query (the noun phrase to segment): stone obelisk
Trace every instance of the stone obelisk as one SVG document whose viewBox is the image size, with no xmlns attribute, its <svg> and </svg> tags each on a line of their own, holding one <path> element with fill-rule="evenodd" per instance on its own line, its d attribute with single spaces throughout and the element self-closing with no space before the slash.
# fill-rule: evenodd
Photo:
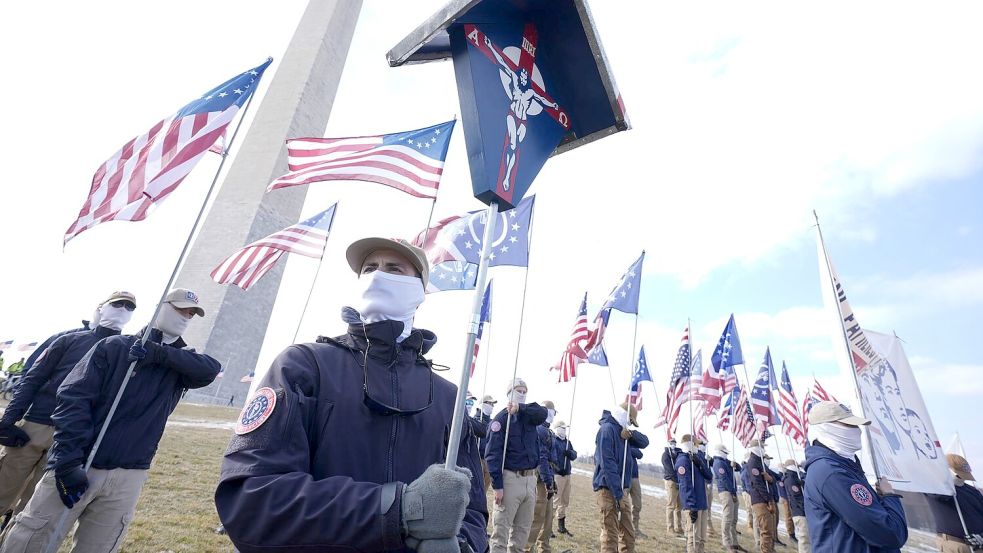
<svg viewBox="0 0 983 553">
<path fill-rule="evenodd" d="M 233 285 L 220 285 L 211 280 L 210 271 L 228 255 L 244 245 L 297 222 L 306 196 L 306 186 L 283 189 L 267 194 L 265 189 L 271 181 L 287 171 L 285 139 L 304 136 L 323 136 L 335 97 L 361 7 L 362 0 L 311 0 L 271 81 L 246 135 L 234 148 L 238 151 L 177 279 L 177 285 L 196 291 L 208 317 L 189 326 L 186 341 L 225 364 L 224 378 L 193 394 L 194 399 L 211 398 L 221 382 L 221 396 L 214 399 L 227 402 L 232 396 L 237 407 L 245 401 L 249 385 L 239 380 L 254 369 L 265 335 L 285 264 L 280 263 L 246 292 Z"/>
</svg>

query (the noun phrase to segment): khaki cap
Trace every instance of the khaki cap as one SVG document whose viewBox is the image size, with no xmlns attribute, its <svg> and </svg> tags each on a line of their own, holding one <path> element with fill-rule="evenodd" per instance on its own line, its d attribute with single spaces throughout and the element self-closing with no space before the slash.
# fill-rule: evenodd
<svg viewBox="0 0 983 553">
<path fill-rule="evenodd" d="M 751 448 L 757 447 L 761 447 L 760 441 L 757 439 L 752 439 L 749 443 L 748 447 Z"/>
<path fill-rule="evenodd" d="M 542 406 L 547 409 L 553 409 L 555 412 L 555 407 L 553 402 L 550 400 L 545 400 Z"/>
<path fill-rule="evenodd" d="M 620 404 L 620 408 L 628 412 L 630 423 L 634 426 L 639 426 L 637 421 L 637 417 L 638 413 L 637 409 L 634 405 L 630 405 L 627 401 Z"/>
<path fill-rule="evenodd" d="M 127 301 L 131 303 L 136 307 L 135 295 L 127 291 L 114 291 L 111 295 L 103 304 L 111 303 L 117 301 Z"/>
<path fill-rule="evenodd" d="M 515 388 L 520 387 L 525 387 L 528 391 L 528 387 L 525 381 L 521 377 L 517 377 L 511 381 L 509 386 L 505 394 L 510 394 Z"/>
<path fill-rule="evenodd" d="M 794 467 L 798 464 L 792 459 L 787 459 L 783 464 L 783 466 L 788 468 L 793 467 Z"/>
<path fill-rule="evenodd" d="M 198 296 L 193 292 L 184 288 L 174 288 L 166 296 L 164 301 L 178 308 L 193 308 L 196 314 L 201 317 L 205 317 L 205 310 L 199 306 Z"/>
<path fill-rule="evenodd" d="M 971 471 L 971 467 L 965 458 L 956 454 L 947 454 L 946 459 L 951 470 L 960 478 L 967 481 L 975 481 Z"/>
<path fill-rule="evenodd" d="M 691 434 L 684 434 L 680 440 L 681 443 L 692 442 L 692 438 Z"/>
<path fill-rule="evenodd" d="M 815 404 L 809 414 L 809 424 L 817 424 L 833 422 L 839 422 L 845 424 L 857 426 L 864 425 L 869 425 L 871 421 L 855 415 L 845 406 L 839 403 L 830 401 L 825 401 Z"/>
<path fill-rule="evenodd" d="M 717 444 L 719 445 L 715 446 L 715 451 L 726 454 L 729 454 L 730 452 L 726 446 L 722 444 Z"/>
<path fill-rule="evenodd" d="M 490 395 L 485 395 L 482 400 L 482 403 L 488 403 L 493 405 L 497 403 L 497 401 Z"/>
<path fill-rule="evenodd" d="M 357 274 L 361 274 L 362 266 L 367 257 L 376 251 L 386 249 L 396 251 L 405 257 L 419 272 L 425 286 L 429 281 L 429 265 L 424 251 L 404 240 L 379 237 L 370 237 L 355 241 L 349 246 L 346 252 L 346 258 L 351 268 Z"/>
<path fill-rule="evenodd" d="M 564 428 L 568 428 L 568 426 L 566 422 L 562 420 L 556 420 L 553 425 L 554 429 Z"/>
</svg>

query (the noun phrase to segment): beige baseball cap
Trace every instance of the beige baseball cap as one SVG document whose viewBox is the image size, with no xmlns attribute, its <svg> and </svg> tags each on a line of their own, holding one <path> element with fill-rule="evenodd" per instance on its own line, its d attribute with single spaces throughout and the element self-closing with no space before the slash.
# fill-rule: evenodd
<svg viewBox="0 0 983 553">
<path fill-rule="evenodd" d="M 205 317 L 205 311 L 199 304 L 198 296 L 193 292 L 184 288 L 174 288 L 166 296 L 164 301 L 178 308 L 192 308 L 197 315 L 201 317 Z"/>
<path fill-rule="evenodd" d="M 971 467 L 966 459 L 962 456 L 955 454 L 947 454 L 946 459 L 951 470 L 961 479 L 967 481 L 976 481 L 971 471 Z"/>
<path fill-rule="evenodd" d="M 558 420 L 554 422 L 553 427 L 555 429 L 564 428 L 568 428 L 568 426 L 566 422 L 562 420 Z"/>
<path fill-rule="evenodd" d="M 837 402 L 827 401 L 823 401 L 814 405 L 808 416 L 810 424 L 817 424 L 833 422 L 838 422 L 854 426 L 869 425 L 871 421 L 855 415 L 845 406 Z"/>
<path fill-rule="evenodd" d="M 417 270 L 421 274 L 421 278 L 425 286 L 429 281 L 429 265 L 425 253 L 422 249 L 411 244 L 405 240 L 379 237 L 370 237 L 357 240 L 350 245 L 346 252 L 346 258 L 353 271 L 357 274 L 361 274 L 362 266 L 369 255 L 378 250 L 393 250 L 404 256 Z"/>
<path fill-rule="evenodd" d="M 633 426 L 639 426 L 637 421 L 638 411 L 635 405 L 630 405 L 627 401 L 620 404 L 620 408 L 628 412 L 630 421 Z"/>
<path fill-rule="evenodd" d="M 497 401 L 490 395 L 485 395 L 482 400 L 482 403 L 487 403 L 493 405 L 497 403 Z"/>
<path fill-rule="evenodd" d="M 554 403 L 550 400 L 544 400 L 542 406 L 547 409 L 553 409 L 555 412 L 555 407 Z"/>
<path fill-rule="evenodd" d="M 127 301 L 131 303 L 136 307 L 135 295 L 127 291 L 116 291 L 111 294 L 109 298 L 103 302 L 103 304 L 110 303 L 117 301 Z"/>
<path fill-rule="evenodd" d="M 749 442 L 748 447 L 750 448 L 757 447 L 761 447 L 760 441 L 757 439 L 753 439 Z"/>
</svg>

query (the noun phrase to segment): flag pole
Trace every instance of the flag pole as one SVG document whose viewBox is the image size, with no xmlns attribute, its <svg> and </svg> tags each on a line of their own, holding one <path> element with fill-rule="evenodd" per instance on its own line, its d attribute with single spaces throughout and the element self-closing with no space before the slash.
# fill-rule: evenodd
<svg viewBox="0 0 983 553">
<path fill-rule="evenodd" d="M 574 409 L 577 387 L 578 377 L 574 376 L 574 382 L 572 394 L 571 398 L 570 415 L 568 423 L 568 429 L 567 442 L 565 450 L 568 451 L 570 447 L 570 443 L 572 440 L 571 431 L 572 433 L 572 427 L 573 417 L 575 412 Z"/>
<path fill-rule="evenodd" d="M 224 381 L 224 377 L 220 380 L 222 380 L 216 388 L 215 395 L 214 393 L 213 398 L 217 398 L 222 384 Z M 229 364 L 230 364 L 232 356 L 231 352 L 227 357 L 227 359 L 224 365 L 222 365 L 223 371 L 226 366 L 227 368 Z"/>
<path fill-rule="evenodd" d="M 472 361 L 474 347 L 481 318 L 481 309 L 487 278 L 488 267 L 494 233 L 499 213 L 499 204 L 495 201 L 491 201 L 488 206 L 480 256 L 478 273 L 472 309 L 468 329 L 467 342 L 461 376 L 458 387 L 445 464 L 445 468 L 453 470 L 456 466 L 464 419 L 467 415 L 465 403 L 467 391 L 470 379 L 470 369 Z"/>
<path fill-rule="evenodd" d="M 330 239 L 332 227 L 337 214 L 337 201 L 333 207 L 331 219 L 329 223 L 322 250 L 314 277 L 312 281 L 306 301 L 298 322 L 291 344 L 295 344 L 301 328 L 303 320 L 309 305 L 323 262 L 323 258 L 325 253 L 328 241 Z"/>
<path fill-rule="evenodd" d="M 742 368 L 745 375 L 747 395 L 747 400 L 750 405 L 751 397 L 751 392 L 753 391 L 753 387 L 751 386 L 746 367 L 746 364 L 742 363 Z M 752 424 L 756 429 L 757 426 L 757 416 L 753 414 L 753 407 L 752 409 L 752 413 L 754 417 Z M 770 496 L 770 487 L 767 480 L 763 478 L 764 481 L 769 494 Z M 762 457 L 762 465 L 764 468 L 764 461 Z M 764 440 L 760 438 L 759 442 L 764 442 Z M 764 443 L 761 443 L 761 447 L 764 448 Z M 767 430 L 767 426 L 765 426 L 765 430 Z"/>
<path fill-rule="evenodd" d="M 167 295 L 175 281 L 178 272 L 187 254 L 189 248 L 202 219 L 232 145 L 238 133 L 247 112 L 255 95 L 250 94 L 232 134 L 221 155 L 221 160 L 211 182 L 196 218 L 165 287 L 160 297 L 146 330 L 140 339 L 141 345 L 145 344 L 149 338 L 150 332 L 159 315 Z M 137 360 L 133 360 L 130 364 L 95 440 L 83 468 L 86 474 L 91 466 L 131 377 L 135 372 Z M 56 553 L 61 541 L 56 538 L 62 532 L 69 510 L 62 512 L 44 549 L 44 553 Z"/>
<path fill-rule="evenodd" d="M 490 361 L 491 346 L 492 324 L 488 323 L 485 323 L 486 339 L 484 340 L 486 344 L 486 357 L 483 371 L 484 371 L 481 395 L 483 400 L 487 390 L 487 384 Z M 489 300 L 489 312 L 491 309 L 491 294 Z"/>
<path fill-rule="evenodd" d="M 640 316 L 641 298 L 641 274 L 639 274 L 639 293 L 638 302 L 635 315 L 631 360 L 629 364 L 629 379 L 628 394 L 626 397 L 627 411 L 630 417 L 632 403 L 630 399 L 631 395 L 631 382 L 633 378 L 637 341 L 638 324 Z M 623 485 L 627 467 L 627 462 L 629 446 L 629 440 L 625 439 L 625 449 L 621 476 Z M 645 250 L 642 250 L 641 256 L 644 262 Z M 615 396 L 615 405 L 618 405 L 617 400 L 617 396 Z M 641 390 L 641 385 L 639 382 L 639 390 Z M 620 509 L 619 511 L 619 521 L 620 519 Z M 641 273 L 641 265 L 639 270 Z M 611 372 L 609 369 L 609 376 Z"/>
</svg>

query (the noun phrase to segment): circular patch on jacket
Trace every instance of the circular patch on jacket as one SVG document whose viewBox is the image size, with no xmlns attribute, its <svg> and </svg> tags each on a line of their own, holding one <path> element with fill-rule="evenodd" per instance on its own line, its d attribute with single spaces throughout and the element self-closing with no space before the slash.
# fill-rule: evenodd
<svg viewBox="0 0 983 553">
<path fill-rule="evenodd" d="M 243 435 L 253 431 L 258 428 L 270 417 L 274 410 L 276 403 L 276 394 L 270 387 L 264 387 L 257 390 L 254 396 L 244 408 L 235 428 L 235 433 L 239 435 Z"/>
<path fill-rule="evenodd" d="M 501 430 L 501 426 L 500 422 L 496 420 L 497 421 L 493 421 L 490 427 L 492 431 L 493 432 L 497 432 Z"/>
<path fill-rule="evenodd" d="M 758 476 L 762 473 L 756 468 L 752 468 L 751 472 L 753 476 Z"/>
<path fill-rule="evenodd" d="M 863 506 L 870 506 L 872 503 L 872 493 L 863 485 L 858 483 L 851 486 L 850 491 L 852 497 L 857 503 Z"/>
<path fill-rule="evenodd" d="M 794 485 L 793 484 L 791 488 L 793 492 L 797 493 L 801 490 L 800 489 L 798 486 Z"/>
<path fill-rule="evenodd" d="M 677 469 L 678 474 L 683 475 L 686 473 L 685 467 L 681 466 Z"/>
<path fill-rule="evenodd" d="M 719 468 L 718 471 L 718 473 L 722 475 L 726 472 L 724 468 Z"/>
</svg>

